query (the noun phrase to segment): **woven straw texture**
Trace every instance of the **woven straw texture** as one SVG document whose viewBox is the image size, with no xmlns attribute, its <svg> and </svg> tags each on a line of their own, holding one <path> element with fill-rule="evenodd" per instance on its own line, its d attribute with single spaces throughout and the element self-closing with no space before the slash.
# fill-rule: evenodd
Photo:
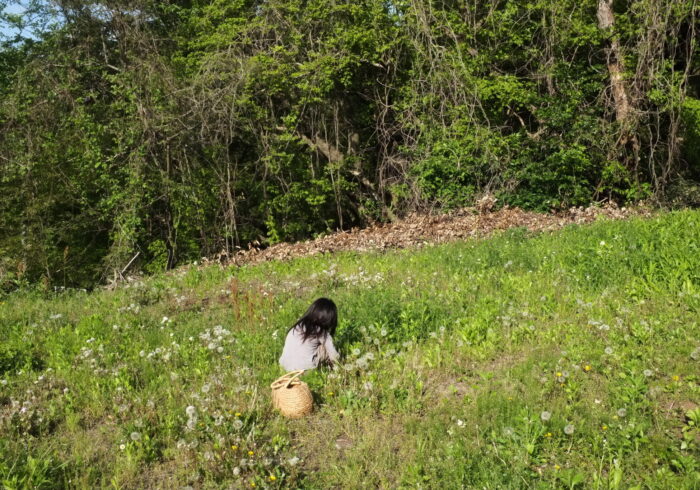
<svg viewBox="0 0 700 490">
<path fill-rule="evenodd" d="M 300 418 L 312 412 L 313 408 L 313 400 L 311 392 L 307 384 L 296 378 L 303 374 L 303 370 L 289 372 L 282 376 L 271 384 L 272 392 L 272 399 L 273 407 L 279 410 L 285 417 L 292 418 Z"/>
</svg>

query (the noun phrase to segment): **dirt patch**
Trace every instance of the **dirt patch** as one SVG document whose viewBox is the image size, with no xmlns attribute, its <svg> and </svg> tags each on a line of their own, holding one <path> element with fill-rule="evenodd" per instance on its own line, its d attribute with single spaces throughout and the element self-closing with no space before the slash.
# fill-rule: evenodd
<svg viewBox="0 0 700 490">
<path fill-rule="evenodd" d="M 649 208 L 620 208 L 612 203 L 601 207 L 572 208 L 564 212 L 547 214 L 524 211 L 518 208 L 506 207 L 492 212 L 482 209 L 480 213 L 476 208 L 465 208 L 441 215 L 411 215 L 402 220 L 386 224 L 377 224 L 364 228 L 338 232 L 307 241 L 294 243 L 280 243 L 267 248 L 252 247 L 232 255 L 222 253 L 213 260 L 205 260 L 205 263 L 215 261 L 227 264 L 244 265 L 276 260 L 282 260 L 340 251 L 366 251 L 396 248 L 418 247 L 431 243 L 444 243 L 468 238 L 485 237 L 502 230 L 517 227 L 523 227 L 535 232 L 556 230 L 571 224 L 586 224 L 603 217 L 608 219 L 619 220 L 639 216 L 651 217 L 652 213 Z"/>
</svg>

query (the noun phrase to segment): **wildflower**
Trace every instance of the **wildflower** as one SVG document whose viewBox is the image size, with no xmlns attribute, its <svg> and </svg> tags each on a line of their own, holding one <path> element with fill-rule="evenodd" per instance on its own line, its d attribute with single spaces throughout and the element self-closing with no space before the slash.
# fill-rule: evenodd
<svg viewBox="0 0 700 490">
<path fill-rule="evenodd" d="M 673 381 L 677 381 L 676 382 L 680 380 L 680 376 L 679 375 L 675 375 L 672 377 Z"/>
<path fill-rule="evenodd" d="M 568 435 L 572 435 L 574 432 L 574 425 L 570 424 L 569 424 L 564 427 L 564 433 Z"/>
<path fill-rule="evenodd" d="M 621 408 L 617 410 L 617 414 L 620 418 L 624 418 L 627 414 L 627 412 L 625 408 Z"/>
<path fill-rule="evenodd" d="M 606 347 L 604 351 L 606 353 L 604 354 L 610 355 L 614 352 L 613 351 L 612 347 L 608 346 L 609 347 Z"/>
<path fill-rule="evenodd" d="M 240 468 L 238 467 L 234 467 L 233 472 L 234 476 L 238 476 L 240 473 Z"/>
<path fill-rule="evenodd" d="M 254 456 L 255 452 L 254 454 L 254 451 L 250 450 L 249 449 L 248 454 L 250 457 Z"/>
<path fill-rule="evenodd" d="M 193 406 L 188 406 L 185 411 L 189 418 L 190 417 L 194 417 L 196 414 L 196 408 Z"/>
<path fill-rule="evenodd" d="M 588 364 L 584 366 L 584 371 L 588 372 L 592 369 L 590 365 L 588 365 Z"/>
<path fill-rule="evenodd" d="M 690 357 L 694 360 L 700 360 L 700 347 L 697 348 L 691 352 Z"/>
<path fill-rule="evenodd" d="M 552 433 L 551 432 L 547 432 L 545 435 L 546 438 L 550 438 L 552 437 Z"/>
<path fill-rule="evenodd" d="M 560 470 L 561 468 L 561 466 L 557 464 L 554 465 L 555 470 Z"/>
<path fill-rule="evenodd" d="M 272 475 L 270 475 L 269 478 L 270 481 L 274 481 L 276 480 L 276 476 Z"/>
<path fill-rule="evenodd" d="M 138 441 L 141 440 L 141 434 L 138 432 L 133 432 L 130 434 L 130 438 L 134 441 Z"/>
<path fill-rule="evenodd" d="M 4 386 L 8 384 L 8 381 L 6 379 L 2 379 L 1 381 L 0 379 L 0 385 L 3 385 Z"/>
<path fill-rule="evenodd" d="M 125 450 L 126 447 L 125 444 L 120 444 L 119 449 L 121 450 Z"/>
<path fill-rule="evenodd" d="M 300 460 L 298 457 L 295 456 L 287 460 L 287 462 L 290 466 L 294 466 L 298 464 Z"/>
<path fill-rule="evenodd" d="M 355 348 L 354 350 L 353 348 L 352 354 L 355 356 L 359 356 L 361 354 L 361 350 L 359 348 Z"/>
<path fill-rule="evenodd" d="M 234 445 L 232 445 L 231 448 L 234 452 L 235 451 L 238 449 L 238 446 Z"/>
<path fill-rule="evenodd" d="M 547 411 L 542 411 L 540 415 L 541 420 L 545 422 L 550 420 L 552 415 L 551 412 Z"/>
<path fill-rule="evenodd" d="M 210 385 L 208 384 L 206 384 L 202 386 L 201 391 L 204 393 L 208 393 L 210 390 Z"/>
<path fill-rule="evenodd" d="M 605 431 L 608 429 L 608 426 L 606 425 L 602 425 L 601 428 L 604 432 Z"/>
<path fill-rule="evenodd" d="M 252 487 L 256 487 L 256 484 L 254 482 L 250 482 L 250 486 Z"/>
<path fill-rule="evenodd" d="M 465 424 L 463 420 L 459 419 L 456 422 L 456 423 L 459 427 L 463 427 Z"/>
<path fill-rule="evenodd" d="M 235 417 L 241 417 L 242 414 L 240 412 L 236 412 L 235 415 Z"/>
<path fill-rule="evenodd" d="M 505 427 L 503 430 L 503 434 L 506 436 L 512 436 L 515 432 L 513 428 L 511 427 Z"/>
<path fill-rule="evenodd" d="M 328 396 L 333 396 L 334 394 L 334 392 L 330 391 L 329 393 L 328 391 Z"/>
<path fill-rule="evenodd" d="M 388 332 L 386 328 L 383 328 L 380 332 L 381 336 L 383 337 L 387 336 Z"/>
<path fill-rule="evenodd" d="M 243 426 L 243 422 L 239 419 L 235 419 L 233 423 L 233 425 L 234 429 L 238 430 L 242 428 Z"/>
<path fill-rule="evenodd" d="M 162 321 L 161 319 L 161 324 L 163 324 L 169 321 L 169 318 L 167 316 L 163 316 Z"/>
<path fill-rule="evenodd" d="M 644 376 L 646 377 L 650 377 L 654 374 L 653 373 L 650 369 L 645 369 L 643 372 Z"/>
<path fill-rule="evenodd" d="M 563 376 L 562 373 L 563 372 L 557 372 L 556 375 L 557 378 L 559 378 Z"/>
</svg>

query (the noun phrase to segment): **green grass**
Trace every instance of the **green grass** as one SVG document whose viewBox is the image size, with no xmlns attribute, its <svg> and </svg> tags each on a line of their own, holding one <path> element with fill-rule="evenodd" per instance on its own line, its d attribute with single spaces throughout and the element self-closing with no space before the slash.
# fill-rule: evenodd
<svg viewBox="0 0 700 490">
<path fill-rule="evenodd" d="M 26 291 L 0 299 L 0 481 L 7 487 L 222 488 L 330 487 L 519 488 L 700 488 L 700 388 L 700 211 L 686 211 L 626 222 L 603 222 L 534 236 L 519 228 L 490 239 L 383 253 L 345 253 L 243 267 L 193 267 L 135 282 L 114 291 L 64 292 L 50 297 Z M 314 414 L 301 420 L 284 420 L 271 409 L 269 384 L 281 373 L 277 363 L 286 329 L 318 296 L 329 296 L 339 305 L 340 322 L 336 342 L 345 359 L 339 369 L 307 377 L 317 401 Z M 196 420 L 185 413 L 188 406 L 193 406 Z"/>
</svg>

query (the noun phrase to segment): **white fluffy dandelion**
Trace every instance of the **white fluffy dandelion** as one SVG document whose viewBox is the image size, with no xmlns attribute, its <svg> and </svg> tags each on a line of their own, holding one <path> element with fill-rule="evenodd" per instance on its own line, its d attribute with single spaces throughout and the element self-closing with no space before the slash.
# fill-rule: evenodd
<svg viewBox="0 0 700 490">
<path fill-rule="evenodd" d="M 547 411 L 542 411 L 540 415 L 541 420 L 545 422 L 550 420 L 552 415 L 551 412 Z"/>
<path fill-rule="evenodd" d="M 572 435 L 574 432 L 575 428 L 573 424 L 567 424 L 564 428 L 564 433 L 568 435 Z"/>
</svg>

